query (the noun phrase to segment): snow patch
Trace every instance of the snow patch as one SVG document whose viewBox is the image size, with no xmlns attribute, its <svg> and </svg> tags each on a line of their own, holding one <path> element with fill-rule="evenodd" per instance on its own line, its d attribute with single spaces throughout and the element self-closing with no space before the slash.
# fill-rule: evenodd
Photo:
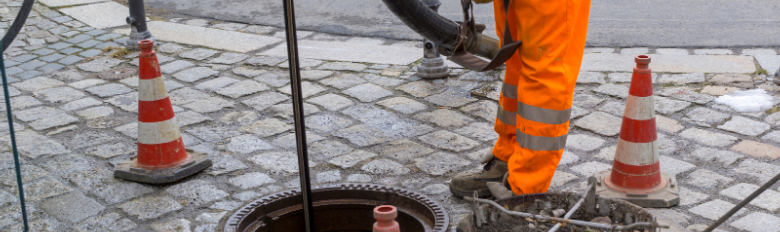
<svg viewBox="0 0 780 232">
<path fill-rule="evenodd" d="M 769 109 L 773 106 L 772 97 L 768 95 L 766 91 L 761 89 L 754 89 L 752 90 L 740 91 L 736 91 L 730 95 L 726 95 L 719 97 L 715 100 L 716 103 L 728 106 L 734 110 L 738 112 L 757 112 L 764 111 Z"/>
</svg>

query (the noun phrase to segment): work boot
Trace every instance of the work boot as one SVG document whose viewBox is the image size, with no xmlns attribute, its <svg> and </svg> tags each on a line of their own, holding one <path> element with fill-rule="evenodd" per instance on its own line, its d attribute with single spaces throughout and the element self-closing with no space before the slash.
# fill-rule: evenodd
<svg viewBox="0 0 780 232">
<path fill-rule="evenodd" d="M 504 175 L 508 172 L 507 163 L 499 159 L 494 157 L 492 153 L 490 153 L 483 157 L 481 163 L 485 164 L 482 171 L 475 173 L 467 173 L 459 174 L 453 177 L 450 183 L 450 190 L 456 197 L 473 196 L 474 191 L 478 191 L 478 197 L 483 198 L 491 196 L 491 194 L 486 184 L 488 182 L 501 182 Z"/>
</svg>

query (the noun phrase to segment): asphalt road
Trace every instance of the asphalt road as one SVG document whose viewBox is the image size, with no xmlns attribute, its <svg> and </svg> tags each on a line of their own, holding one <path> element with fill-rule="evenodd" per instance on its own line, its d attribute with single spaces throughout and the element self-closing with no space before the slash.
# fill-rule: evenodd
<svg viewBox="0 0 780 232">
<path fill-rule="evenodd" d="M 591 7 L 591 15 L 589 25 L 588 46 L 604 46 L 627 47 L 643 46 L 658 47 L 780 47 L 780 0 L 664 0 L 642 1 L 610 0 L 593 0 Z M 347 35 L 374 36 L 395 39 L 422 39 L 410 30 L 387 9 L 381 0 L 296 0 L 296 22 L 300 29 Z M 283 13 L 282 0 L 146 0 L 149 6 L 173 11 L 177 13 L 217 19 L 281 27 L 283 23 Z M 492 4 L 476 5 L 475 12 L 477 23 L 485 23 L 488 27 L 485 33 L 495 35 Z M 459 1 L 443 0 L 439 12 L 454 21 L 462 18 Z"/>
</svg>

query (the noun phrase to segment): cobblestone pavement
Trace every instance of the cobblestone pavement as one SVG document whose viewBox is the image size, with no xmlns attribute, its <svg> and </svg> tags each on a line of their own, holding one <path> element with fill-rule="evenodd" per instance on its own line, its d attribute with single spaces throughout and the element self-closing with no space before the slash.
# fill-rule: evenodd
<svg viewBox="0 0 780 232">
<path fill-rule="evenodd" d="M 172 185 L 152 186 L 112 178 L 113 165 L 134 155 L 137 132 L 137 76 L 110 82 L 97 77 L 100 72 L 119 67 L 136 68 L 137 53 L 113 57 L 109 47 L 123 45 L 128 28 L 82 16 L 80 8 L 36 6 L 24 30 L 5 54 L 30 221 L 34 231 L 218 231 L 217 224 L 234 210 L 252 200 L 276 192 L 297 188 L 298 182 L 288 73 L 286 58 L 272 55 L 285 46 L 279 28 L 186 18 L 153 18 L 150 27 L 159 40 L 157 54 L 187 148 L 209 154 L 215 165 L 201 173 Z M 502 72 L 474 73 L 455 68 L 449 79 L 421 80 L 415 76 L 415 62 L 423 54 L 418 42 L 345 37 L 300 31 L 303 56 L 302 73 L 313 184 L 347 182 L 376 183 L 416 189 L 444 203 L 455 223 L 468 209 L 466 202 L 451 197 L 445 182 L 458 172 L 479 170 L 478 158 L 489 151 L 497 136 L 492 130 Z M 550 191 L 583 191 L 586 177 L 611 167 L 629 82 L 633 54 L 650 53 L 656 69 L 655 95 L 662 171 L 676 175 L 681 187 L 681 204 L 671 208 L 652 211 L 693 230 L 708 225 L 780 170 L 780 114 L 777 107 L 762 112 L 740 113 L 713 101 L 716 97 L 739 90 L 763 88 L 779 103 L 778 89 L 767 76 L 780 66 L 780 58 L 774 49 L 589 48 L 575 92 L 570 137 Z M 773 231 L 780 226 L 780 189 L 775 185 L 720 228 L 726 231 Z M 0 156 L 0 230 L 19 231 L 21 224 L 7 126 L 0 123 L 4 153 Z M 2 0 L 0 27 L 7 28 L 19 8 L 19 2 Z M 193 28 L 223 37 L 192 37 L 186 33 Z M 81 7 L 124 7 L 110 2 L 92 4 Z M 339 48 L 345 44 L 364 53 Z M 70 4 L 96 1 L 72 0 Z M 42 1 L 52 6 L 58 1 Z"/>
</svg>

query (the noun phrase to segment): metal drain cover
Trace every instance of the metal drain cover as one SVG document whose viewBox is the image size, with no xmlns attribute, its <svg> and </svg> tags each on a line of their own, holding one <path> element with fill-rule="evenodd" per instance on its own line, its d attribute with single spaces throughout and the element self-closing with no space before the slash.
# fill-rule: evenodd
<svg viewBox="0 0 780 232">
<path fill-rule="evenodd" d="M 136 74 L 138 70 L 131 68 L 117 68 L 113 69 L 107 70 L 98 74 L 101 79 L 108 80 L 118 80 L 130 77 Z"/>
</svg>

